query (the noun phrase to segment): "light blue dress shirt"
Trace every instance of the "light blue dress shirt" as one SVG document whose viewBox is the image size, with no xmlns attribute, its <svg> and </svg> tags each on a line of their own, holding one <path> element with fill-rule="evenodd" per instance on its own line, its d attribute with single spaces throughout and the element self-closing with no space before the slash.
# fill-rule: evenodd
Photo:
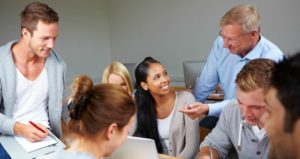
<svg viewBox="0 0 300 159">
<path fill-rule="evenodd" d="M 267 39 L 260 35 L 260 40 L 254 48 L 245 56 L 243 58 L 235 54 L 230 53 L 228 49 L 223 47 L 223 41 L 222 37 L 218 37 L 215 41 L 212 49 L 208 57 L 206 64 L 201 73 L 197 79 L 196 84 L 194 88 L 193 93 L 197 101 L 204 102 L 209 95 L 213 92 L 219 83 L 224 92 L 224 101 L 212 104 L 208 104 L 209 108 L 208 116 L 219 116 L 222 110 L 227 103 L 231 99 L 235 99 L 236 95 L 236 89 L 235 80 L 237 75 L 244 65 L 249 61 L 258 58 L 266 58 L 271 59 L 276 62 L 283 60 L 284 56 L 282 52 L 277 46 Z"/>
</svg>

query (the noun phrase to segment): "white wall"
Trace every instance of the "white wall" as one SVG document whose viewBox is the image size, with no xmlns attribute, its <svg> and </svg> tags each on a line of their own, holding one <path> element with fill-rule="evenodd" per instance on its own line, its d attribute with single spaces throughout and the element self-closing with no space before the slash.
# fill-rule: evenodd
<svg viewBox="0 0 300 159">
<path fill-rule="evenodd" d="M 234 5 L 242 3 L 249 3 L 257 6 L 260 12 L 262 21 L 262 34 L 279 46 L 285 53 L 290 53 L 300 49 L 300 45 L 296 44 L 300 39 L 300 22 L 299 18 L 300 12 L 300 0 L 274 0 L 270 1 L 264 0 L 225 0 L 227 1 L 214 0 L 204 1 L 198 0 L 108 0 L 109 9 L 109 13 L 111 41 L 111 54 L 113 59 L 120 59 L 127 62 L 136 62 L 140 61 L 146 56 L 152 56 L 165 64 L 173 80 L 183 80 L 182 65 L 182 61 L 189 60 L 205 60 L 212 46 L 212 44 L 218 33 L 218 27 L 221 16 Z"/>
<path fill-rule="evenodd" d="M 58 12 L 60 19 L 60 28 L 59 37 L 56 43 L 54 50 L 60 54 L 65 60 L 67 64 L 67 80 L 70 81 L 78 74 L 89 74 L 95 81 L 99 81 L 101 75 L 104 67 L 109 64 L 111 60 L 110 51 L 110 43 L 108 22 L 107 15 L 107 0 L 89 0 L 88 2 L 80 0 L 70 0 L 50 1 L 43 0 L 40 2 L 44 2 Z M 23 9 L 25 5 L 33 1 L 34 0 L 1 0 L 0 3 L 0 46 L 13 39 L 17 39 L 20 37 L 19 14 Z"/>
<path fill-rule="evenodd" d="M 264 0 L 228 0 L 224 1 L 216 0 L 104 0 L 41 0 L 56 10 L 60 16 L 60 35 L 55 50 L 63 56 L 68 66 L 68 81 L 78 74 L 87 74 L 93 77 L 97 81 L 100 77 L 105 66 L 113 60 L 119 60 L 123 62 L 132 62 L 137 63 L 147 56 L 152 56 L 158 59 L 166 66 L 171 77 L 176 81 L 183 81 L 182 62 L 186 60 L 205 60 L 218 33 L 218 25 L 220 17 L 229 9 L 233 6 L 240 3 L 250 3 L 256 5 L 261 14 L 262 24 L 262 34 L 275 43 L 287 54 L 294 52 L 300 49 L 298 43 L 300 40 L 300 22 L 299 18 L 300 12 L 300 0 L 274 0 L 270 1 Z M 31 0 L 0 0 L 0 46 L 10 40 L 19 38 L 20 33 L 19 28 L 19 13 Z"/>
</svg>

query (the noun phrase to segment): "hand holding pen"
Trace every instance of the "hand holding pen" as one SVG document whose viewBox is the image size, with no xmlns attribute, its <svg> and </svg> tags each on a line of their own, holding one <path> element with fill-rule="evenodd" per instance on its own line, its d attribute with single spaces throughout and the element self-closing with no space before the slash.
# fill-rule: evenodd
<svg viewBox="0 0 300 159">
<path fill-rule="evenodd" d="M 31 125 L 36 129 L 32 132 L 34 133 L 34 137 L 38 140 L 35 141 L 39 141 L 42 140 L 48 136 L 48 129 L 42 125 L 41 124 L 37 124 L 31 121 L 29 121 L 30 125 Z"/>
<path fill-rule="evenodd" d="M 200 151 L 199 154 L 198 159 L 215 159 L 219 158 L 219 156 L 218 152 L 214 148 L 212 144 L 213 143 L 208 143 L 210 144 L 201 148 L 200 147 Z"/>
<path fill-rule="evenodd" d="M 48 136 L 48 132 L 47 128 L 42 125 L 33 123 L 34 122 L 29 122 L 29 126 L 28 124 L 24 124 L 17 122 L 14 127 L 14 131 L 15 135 L 22 136 L 26 138 L 28 140 L 32 142 L 35 142 L 40 141 L 44 139 Z"/>
</svg>

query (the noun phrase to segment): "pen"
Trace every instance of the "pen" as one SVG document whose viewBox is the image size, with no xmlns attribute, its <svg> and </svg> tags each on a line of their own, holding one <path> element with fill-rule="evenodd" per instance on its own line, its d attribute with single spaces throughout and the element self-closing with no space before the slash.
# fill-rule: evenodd
<svg viewBox="0 0 300 159">
<path fill-rule="evenodd" d="M 44 133 L 47 133 L 37 125 L 31 121 L 29 121 L 30 124 L 40 131 Z"/>
<path fill-rule="evenodd" d="M 211 143 L 209 143 L 210 153 L 210 159 L 213 159 L 213 152 Z"/>
</svg>

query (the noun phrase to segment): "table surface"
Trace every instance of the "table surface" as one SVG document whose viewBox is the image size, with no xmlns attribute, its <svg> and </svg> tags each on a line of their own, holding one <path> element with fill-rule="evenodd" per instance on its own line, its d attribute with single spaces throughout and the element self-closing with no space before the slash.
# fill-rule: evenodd
<svg viewBox="0 0 300 159">
<path fill-rule="evenodd" d="M 159 154 L 159 158 L 162 159 L 181 159 L 173 156 L 170 156 L 162 154 Z"/>
<path fill-rule="evenodd" d="M 55 141 L 56 140 L 59 142 L 56 144 L 52 145 L 42 148 L 38 150 L 34 151 L 28 153 L 15 139 L 14 136 L 8 136 L 0 135 L 0 141 L 3 146 L 8 153 L 11 157 L 13 159 L 27 159 L 34 158 L 38 159 L 41 158 L 45 159 L 49 158 L 46 156 L 49 156 L 54 152 L 60 149 L 63 149 L 65 146 L 59 139 L 55 137 Z"/>
<path fill-rule="evenodd" d="M 210 94 L 207 98 L 207 100 L 213 100 L 220 101 L 224 100 L 224 94 L 220 93 L 214 93 Z"/>
<path fill-rule="evenodd" d="M 208 100 L 216 101 L 220 101 L 224 100 L 224 94 L 222 92 L 218 93 L 216 92 L 214 92 L 208 96 L 207 99 Z M 177 91 L 184 90 L 190 92 L 192 92 L 192 89 L 186 88 L 183 86 L 172 86 L 171 89 Z"/>
</svg>

